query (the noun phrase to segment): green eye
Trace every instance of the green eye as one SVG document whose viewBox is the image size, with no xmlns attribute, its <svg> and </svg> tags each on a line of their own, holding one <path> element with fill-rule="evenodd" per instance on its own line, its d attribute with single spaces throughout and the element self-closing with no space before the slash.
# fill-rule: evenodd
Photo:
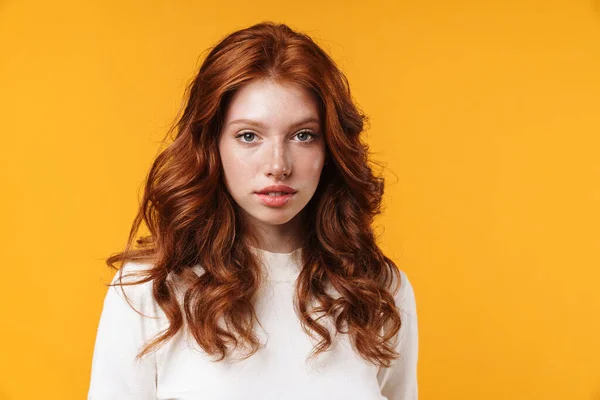
<svg viewBox="0 0 600 400">
<path fill-rule="evenodd" d="M 300 135 L 304 135 L 302 137 L 308 135 L 309 137 L 303 140 L 300 140 L 300 142 L 310 142 L 314 140 L 318 135 L 310 131 L 305 129 L 306 130 L 302 130 L 295 134 L 296 138 Z M 247 132 L 243 132 L 235 136 L 236 140 L 237 139 L 241 137 L 245 137 L 245 139 L 250 139 L 256 135 L 255 133 L 248 131 Z M 252 141 L 242 140 L 243 143 L 249 144 L 253 143 Z"/>
<path fill-rule="evenodd" d="M 302 134 L 306 135 L 310 135 L 310 139 L 313 140 L 315 139 L 317 135 L 308 130 L 302 130 L 296 134 L 296 136 Z M 307 140 L 300 140 L 303 142 L 309 141 Z"/>
<path fill-rule="evenodd" d="M 255 136 L 255 134 L 251 132 L 244 132 L 240 134 L 235 137 L 238 138 L 243 136 L 247 138 L 247 135 L 251 135 Z M 244 140 L 244 143 L 251 143 L 249 142 L 245 142 Z"/>
</svg>

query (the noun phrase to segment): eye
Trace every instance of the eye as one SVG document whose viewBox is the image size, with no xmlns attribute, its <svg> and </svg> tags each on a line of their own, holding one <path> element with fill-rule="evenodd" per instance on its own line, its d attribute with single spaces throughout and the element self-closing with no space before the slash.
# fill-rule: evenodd
<svg viewBox="0 0 600 400">
<path fill-rule="evenodd" d="M 318 135 L 314 133 L 313 134 L 310 130 L 304 129 L 306 130 L 302 130 L 294 135 L 298 137 L 300 134 L 303 137 L 309 136 L 309 138 L 304 140 L 300 140 L 300 142 L 310 142 L 314 140 Z M 234 137 L 237 139 L 243 137 L 246 139 L 250 139 L 254 136 L 256 136 L 256 134 L 252 132 L 248 131 L 239 134 Z M 243 144 L 244 143 L 250 144 L 254 142 L 250 141 L 242 140 Z"/>
<path fill-rule="evenodd" d="M 255 136 L 255 134 L 251 132 L 243 132 L 240 134 L 235 136 L 235 138 L 245 137 L 248 138 L 248 135 Z M 250 142 L 242 141 L 245 143 L 252 143 Z"/>
<path fill-rule="evenodd" d="M 301 140 L 301 142 L 306 142 L 314 140 L 318 135 L 317 135 L 313 133 L 309 130 L 302 130 L 296 134 L 296 136 L 301 135 L 305 135 L 303 136 L 310 135 L 310 140 Z"/>
</svg>

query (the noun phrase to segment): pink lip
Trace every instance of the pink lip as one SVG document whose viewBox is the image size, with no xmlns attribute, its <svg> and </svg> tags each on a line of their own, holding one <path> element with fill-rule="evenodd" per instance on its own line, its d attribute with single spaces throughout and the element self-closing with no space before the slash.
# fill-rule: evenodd
<svg viewBox="0 0 600 400">
<path fill-rule="evenodd" d="M 256 194 L 265 205 L 275 207 L 280 207 L 284 205 L 290 201 L 295 195 L 295 193 L 291 193 L 278 196 L 269 196 L 268 194 L 256 193 Z"/>
<path fill-rule="evenodd" d="M 297 192 L 296 190 L 286 185 L 272 185 L 264 188 L 259 191 L 255 192 L 261 194 L 267 194 L 270 192 L 279 192 L 290 193 L 292 194 Z"/>
</svg>

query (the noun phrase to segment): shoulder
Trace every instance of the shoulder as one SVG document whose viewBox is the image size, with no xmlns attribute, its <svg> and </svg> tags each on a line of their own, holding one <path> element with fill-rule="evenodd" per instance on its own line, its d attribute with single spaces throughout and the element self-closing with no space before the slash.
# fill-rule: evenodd
<svg viewBox="0 0 600 400">
<path fill-rule="evenodd" d="M 416 301 L 414 289 L 412 284 L 407 275 L 405 271 L 399 269 L 399 274 L 400 280 L 399 284 L 400 286 L 395 296 L 395 301 L 397 306 L 402 312 L 411 314 L 415 315 L 417 310 L 416 309 Z M 398 283 L 396 280 L 394 287 L 395 289 Z"/>
<path fill-rule="evenodd" d="M 139 281 L 143 278 L 147 276 L 149 271 L 153 268 L 153 263 L 144 263 L 140 262 L 126 261 L 123 265 L 115 274 L 112 279 L 111 284 L 127 283 L 131 283 Z M 152 282 L 150 279 L 150 281 L 140 284 L 141 285 L 146 285 Z M 129 287 L 137 286 L 133 285 Z"/>
<path fill-rule="evenodd" d="M 139 311 L 152 309 L 154 308 L 153 287 L 153 280 L 149 280 L 141 283 L 137 283 L 147 277 L 149 272 L 153 266 L 151 263 L 144 263 L 128 261 L 118 270 L 112 279 L 107 295 L 107 300 L 112 299 L 116 301 L 120 299 Z"/>
<path fill-rule="evenodd" d="M 109 296 L 117 296 L 131 305 L 158 310 L 159 307 L 154 298 L 154 280 L 150 279 L 144 282 L 138 283 L 148 277 L 150 272 L 154 268 L 154 264 L 150 262 L 136 262 L 128 261 L 118 270 L 112 279 L 109 291 Z M 183 304 L 183 298 L 188 286 L 180 277 L 170 273 L 167 278 L 167 283 L 174 291 L 175 298 L 179 303 Z M 199 276 L 203 274 L 205 270 L 198 264 L 196 264 L 189 269 L 195 273 L 194 276 Z"/>
</svg>

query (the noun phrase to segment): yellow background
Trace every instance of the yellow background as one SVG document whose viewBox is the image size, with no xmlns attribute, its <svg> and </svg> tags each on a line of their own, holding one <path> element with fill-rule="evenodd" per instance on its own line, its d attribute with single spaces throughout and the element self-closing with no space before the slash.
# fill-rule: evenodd
<svg viewBox="0 0 600 400">
<path fill-rule="evenodd" d="M 0 3 L 0 169 L 2 189 L 2 253 L 0 399 L 83 399 L 87 393 L 95 334 L 110 272 L 102 260 L 123 246 L 138 203 L 138 193 L 160 141 L 179 108 L 184 88 L 199 65 L 201 53 L 229 32 L 265 20 L 284 22 L 311 35 L 332 55 L 349 79 L 356 102 L 372 118 L 367 135 L 375 160 L 386 163 L 385 214 L 379 219 L 382 249 L 404 269 L 415 287 L 420 322 L 419 399 L 541 399 L 545 400 L 600 399 L 600 4 L 589 0 L 400 1 L 396 2 L 266 1 L 201 2 L 189 1 L 57 1 L 5 1 Z"/>
</svg>

